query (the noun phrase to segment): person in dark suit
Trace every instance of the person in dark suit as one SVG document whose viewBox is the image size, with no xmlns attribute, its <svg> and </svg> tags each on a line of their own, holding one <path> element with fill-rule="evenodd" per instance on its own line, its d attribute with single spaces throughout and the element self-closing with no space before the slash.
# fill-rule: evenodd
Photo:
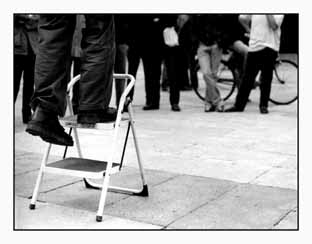
<svg viewBox="0 0 312 244">
<path fill-rule="evenodd" d="M 170 89 L 169 90 L 170 94 L 169 97 L 172 111 L 181 111 L 179 104 L 180 96 L 180 90 L 189 82 L 188 73 L 188 56 L 187 43 L 185 43 L 186 37 L 183 27 L 184 27 L 190 16 L 186 15 L 173 15 L 169 14 L 164 16 L 162 21 L 165 27 L 164 32 L 165 46 L 164 53 L 166 68 L 167 76 L 169 84 Z M 176 36 L 176 42 L 172 42 L 170 35 Z"/>
<path fill-rule="evenodd" d="M 128 60 L 129 64 L 128 69 L 128 73 L 136 77 L 137 72 L 140 62 L 142 59 L 145 79 L 145 83 L 146 103 L 142 110 L 152 110 L 159 109 L 160 97 L 160 86 L 161 68 L 163 44 L 163 35 L 162 37 L 163 26 L 161 22 L 161 15 L 151 14 L 138 14 L 129 16 L 129 32 L 130 36 L 129 43 Z M 133 99 L 134 89 L 129 96 Z"/>
</svg>

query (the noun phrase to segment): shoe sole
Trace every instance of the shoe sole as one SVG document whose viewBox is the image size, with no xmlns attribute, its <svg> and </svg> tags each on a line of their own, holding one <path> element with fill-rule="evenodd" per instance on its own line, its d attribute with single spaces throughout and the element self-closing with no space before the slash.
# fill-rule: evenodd
<svg viewBox="0 0 312 244">
<path fill-rule="evenodd" d="M 87 119 L 77 119 L 77 123 L 79 124 L 83 124 L 84 126 L 88 126 L 92 127 L 93 126 L 97 123 L 106 123 L 115 122 L 116 120 L 116 118 L 112 119 L 103 119 L 93 120 L 91 121 Z"/>
<path fill-rule="evenodd" d="M 64 146 L 73 146 L 73 142 L 64 142 L 64 141 L 59 139 L 58 136 L 54 136 L 45 132 L 48 129 L 43 126 L 32 124 L 29 123 L 25 131 L 34 136 L 40 136 L 43 141 L 54 144 Z"/>
</svg>

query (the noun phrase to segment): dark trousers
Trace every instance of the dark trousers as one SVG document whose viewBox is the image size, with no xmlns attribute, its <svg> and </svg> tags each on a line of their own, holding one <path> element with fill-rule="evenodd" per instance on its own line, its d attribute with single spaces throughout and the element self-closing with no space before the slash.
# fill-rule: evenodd
<svg viewBox="0 0 312 244">
<path fill-rule="evenodd" d="M 138 44 L 138 45 L 129 45 L 128 60 L 129 64 L 128 73 L 135 77 L 140 63 L 140 59 L 142 59 L 144 72 L 145 81 L 146 103 L 148 105 L 159 105 L 160 99 L 160 88 L 161 66 L 161 59 L 160 48 L 157 48 L 156 45 L 151 44 L 148 46 Z M 133 100 L 134 91 L 133 89 L 129 95 Z"/>
<path fill-rule="evenodd" d="M 70 14 L 59 14 L 55 15 L 49 14 L 47 15 L 41 15 L 39 22 L 38 29 L 40 39 L 35 68 L 35 91 L 32 102 L 34 108 L 38 105 L 59 115 L 64 115 L 66 106 L 66 89 L 70 74 L 71 58 L 71 47 L 72 39 L 76 23 L 76 15 Z M 81 78 L 79 82 L 79 110 L 99 110 L 107 108 L 111 99 L 112 87 L 112 77 L 115 54 L 115 46 L 114 23 L 112 15 L 105 15 L 85 14 L 86 28 L 82 30 L 82 40 L 81 45 L 83 53 L 81 59 Z"/>
<path fill-rule="evenodd" d="M 127 48 L 128 48 L 126 44 L 117 44 L 116 47 L 116 53 L 114 71 L 115 73 L 124 74 L 126 73 L 126 66 L 127 52 Z M 118 107 L 120 99 L 121 96 L 125 88 L 125 80 L 123 79 L 116 79 L 115 82 L 116 102 L 116 106 Z"/>
<path fill-rule="evenodd" d="M 190 75 L 190 80 L 192 85 L 196 90 L 198 87 L 198 74 L 197 76 L 198 68 L 198 62 L 195 58 L 195 57 L 197 53 L 197 49 L 193 48 L 195 49 L 190 50 L 188 54 L 189 65 Z"/>
<path fill-rule="evenodd" d="M 14 55 L 14 102 L 16 101 L 20 86 L 20 82 L 23 74 L 23 85 L 22 106 L 22 110 L 23 116 L 30 116 L 31 111 L 30 104 L 31 98 L 33 94 L 34 90 L 34 76 L 35 60 L 36 58 L 34 54 L 30 54 L 32 55 Z"/>
<path fill-rule="evenodd" d="M 245 107 L 248 101 L 249 96 L 252 89 L 254 85 L 255 79 L 259 71 L 261 71 L 260 99 L 260 107 L 268 107 L 268 104 L 270 95 L 273 72 L 275 61 L 277 56 L 277 52 L 269 48 L 262 49 L 264 50 L 254 52 L 249 52 L 247 56 L 245 72 L 243 76 L 242 82 L 236 98 L 235 106 L 239 109 L 244 110 Z"/>
<path fill-rule="evenodd" d="M 169 95 L 171 105 L 175 104 L 179 104 L 180 96 L 180 92 L 181 84 L 185 84 L 185 82 L 188 82 L 188 72 L 187 74 L 188 67 L 186 54 L 183 49 L 179 46 L 175 46 L 177 47 L 167 47 L 166 50 L 165 60 L 167 69 L 167 74 L 169 82 L 170 92 L 170 97 Z"/>
</svg>

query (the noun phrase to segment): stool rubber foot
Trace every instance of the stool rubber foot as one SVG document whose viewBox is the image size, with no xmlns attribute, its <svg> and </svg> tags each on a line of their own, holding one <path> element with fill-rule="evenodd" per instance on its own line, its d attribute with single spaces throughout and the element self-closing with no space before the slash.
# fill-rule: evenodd
<svg viewBox="0 0 312 244">
<path fill-rule="evenodd" d="M 29 209 L 34 210 L 35 208 L 35 204 L 30 204 L 29 207 Z"/>
<path fill-rule="evenodd" d="M 96 216 L 96 221 L 98 222 L 102 222 L 102 216 Z"/>
<path fill-rule="evenodd" d="M 83 181 L 84 179 L 85 187 L 88 189 L 102 189 L 100 187 L 92 186 L 84 177 Z"/>
<path fill-rule="evenodd" d="M 143 187 L 142 191 L 138 193 L 134 193 L 134 195 L 138 196 L 147 197 L 149 196 L 148 187 L 147 185 L 143 185 Z"/>
</svg>

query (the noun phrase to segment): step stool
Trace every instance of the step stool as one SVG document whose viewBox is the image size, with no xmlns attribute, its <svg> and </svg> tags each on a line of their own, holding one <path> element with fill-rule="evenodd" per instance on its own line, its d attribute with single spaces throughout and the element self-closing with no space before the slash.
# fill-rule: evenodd
<svg viewBox="0 0 312 244">
<path fill-rule="evenodd" d="M 101 161 L 83 158 L 82 154 L 77 130 L 85 128 L 100 130 L 107 127 L 107 123 L 99 123 L 92 125 L 83 125 L 77 123 L 77 117 L 73 112 L 72 104 L 71 100 L 75 83 L 80 80 L 80 75 L 76 76 L 69 82 L 67 90 L 67 102 L 70 115 L 60 119 L 61 124 L 66 127 L 69 127 L 69 135 L 73 132 L 74 142 L 79 158 L 71 157 L 66 158 L 67 147 L 65 147 L 63 159 L 52 163 L 47 163 L 52 144 L 49 143 L 44 154 L 29 207 L 34 210 L 37 199 L 39 190 L 42 179 L 44 173 L 51 173 L 71 176 L 82 177 L 84 181 L 86 188 L 99 189 L 101 190 L 101 194 L 96 217 L 96 221 L 101 222 L 102 219 L 107 191 L 122 193 L 146 197 L 148 196 L 148 187 L 145 179 L 143 166 L 135 129 L 133 115 L 132 102 L 128 95 L 135 83 L 134 77 L 128 74 L 114 74 L 113 79 L 121 79 L 130 80 L 123 93 L 121 96 L 118 109 L 116 121 L 109 123 L 112 125 L 113 135 L 110 153 L 109 157 L 107 161 Z M 114 186 L 109 185 L 110 176 L 121 171 L 130 129 L 132 131 L 137 158 L 142 184 L 142 189 L 133 189 Z M 116 152 L 116 145 L 121 121 L 127 121 L 128 123 L 120 163 L 113 162 L 113 157 Z M 102 184 L 93 182 L 92 179 L 101 179 L 103 180 Z M 123 111 L 124 107 L 128 109 L 128 116 L 125 118 Z"/>
</svg>

